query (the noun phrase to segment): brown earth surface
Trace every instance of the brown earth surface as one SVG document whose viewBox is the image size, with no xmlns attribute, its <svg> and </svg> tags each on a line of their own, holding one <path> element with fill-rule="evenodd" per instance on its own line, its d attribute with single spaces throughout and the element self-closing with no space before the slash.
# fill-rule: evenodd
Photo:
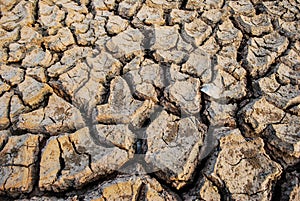
<svg viewBox="0 0 300 201">
<path fill-rule="evenodd" d="M 258 201 L 263 200 L 300 201 L 300 0 L 271 1 L 255 0 L 228 1 L 222 0 L 0 0 L 0 200 L 66 200 L 70 201 L 93 200 L 153 200 Z"/>
</svg>

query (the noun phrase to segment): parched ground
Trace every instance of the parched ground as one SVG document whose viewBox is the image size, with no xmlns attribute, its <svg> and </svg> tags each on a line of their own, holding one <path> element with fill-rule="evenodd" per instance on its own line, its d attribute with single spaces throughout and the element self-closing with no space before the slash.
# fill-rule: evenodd
<svg viewBox="0 0 300 201">
<path fill-rule="evenodd" d="M 300 9 L 300 0 L 267 1 L 257 0 L 226 1 L 222 0 L 0 0 L 0 200 L 70 200 L 108 200 L 171 200 L 242 201 L 263 200 L 300 201 Z"/>
</svg>

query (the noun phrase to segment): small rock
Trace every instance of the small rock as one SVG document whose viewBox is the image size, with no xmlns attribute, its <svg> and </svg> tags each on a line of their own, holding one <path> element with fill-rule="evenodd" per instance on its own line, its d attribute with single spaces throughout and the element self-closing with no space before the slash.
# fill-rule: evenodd
<svg viewBox="0 0 300 201">
<path fill-rule="evenodd" d="M 213 25 L 217 23 L 227 14 L 227 10 L 217 9 L 210 9 L 206 11 L 204 11 L 204 12 L 201 17 L 203 17 L 206 21 L 210 21 L 208 22 Z"/>
<path fill-rule="evenodd" d="M 77 90 L 81 87 L 88 81 L 90 69 L 86 62 L 77 62 L 73 68 L 65 73 L 64 73 L 59 76 L 59 80 L 56 83 L 60 86 L 59 89 L 65 91 L 69 96 L 74 97 L 75 94 Z"/>
<path fill-rule="evenodd" d="M 1 49 L 0 50 L 0 62 L 4 62 L 3 63 L 7 62 L 8 58 L 8 56 L 7 49 L 3 49 L 5 48 Z M 0 48 L 2 44 L 0 42 Z"/>
<path fill-rule="evenodd" d="M 8 1 L 3 1 L 0 3 L 1 7 L 0 8 L 1 12 L 6 12 L 12 9 L 19 1 L 20 0 L 12 0 Z"/>
<path fill-rule="evenodd" d="M 97 39 L 97 36 L 100 37 L 106 34 L 104 26 L 101 21 L 95 20 L 94 21 L 94 17 L 92 13 L 88 13 L 82 22 L 80 22 L 80 25 L 85 25 L 88 27 L 95 27 L 95 29 L 88 29 L 84 32 L 79 33 L 78 29 L 78 25 L 76 30 L 74 36 L 75 34 L 77 44 L 83 46 L 93 46 L 95 43 Z"/>
<path fill-rule="evenodd" d="M 201 91 L 203 92 L 215 100 L 219 100 L 225 103 L 231 100 L 236 99 L 240 99 L 246 95 L 247 94 L 246 83 L 246 77 L 241 77 L 239 78 L 243 80 L 238 80 L 233 76 L 225 71 L 221 70 L 217 70 L 215 77 L 215 78 L 212 82 L 205 84 L 202 85 Z"/>
<path fill-rule="evenodd" d="M 8 44 L 15 42 L 18 39 L 20 28 L 16 28 L 12 31 L 7 31 L 2 28 L 0 28 L 0 47 L 2 48 Z M 5 57 L 9 56 L 7 55 L 3 54 L 7 51 L 3 52 L 5 51 L 2 52 L 1 50 L 2 55 L 5 55 Z M 0 59 L 5 61 L 7 58 L 6 59 L 4 58 L 2 58 Z"/>
<path fill-rule="evenodd" d="M 171 1 L 167 0 L 146 0 L 146 4 L 147 6 L 159 9 L 169 10 L 177 8 L 179 8 L 181 3 L 181 0 L 175 0 Z"/>
<path fill-rule="evenodd" d="M 173 26 L 155 26 L 153 31 L 154 39 L 148 39 L 150 44 L 150 50 L 151 50 L 155 51 L 153 55 L 157 61 L 161 62 L 181 64 L 184 60 L 185 61 L 188 56 L 188 55 L 193 49 L 192 45 L 187 43 L 183 40 L 178 32 L 179 28 L 178 24 Z"/>
<path fill-rule="evenodd" d="M 263 2 L 264 7 L 265 7 L 267 12 L 273 17 L 277 18 L 277 17 L 282 19 L 286 21 L 297 21 L 297 18 L 299 18 L 298 12 L 299 13 L 298 9 L 299 9 L 298 5 L 293 2 L 286 1 L 278 2 L 278 3 L 271 1 L 265 1 L 267 2 Z"/>
<path fill-rule="evenodd" d="M 94 57 L 87 57 L 87 63 L 91 70 L 90 74 L 91 78 L 98 82 L 104 83 L 116 76 L 119 75 L 122 67 L 122 63 L 111 55 L 106 52 L 102 51 L 99 55 L 95 55 Z"/>
<path fill-rule="evenodd" d="M 13 123 L 15 123 L 18 119 L 19 115 L 28 111 L 28 108 L 25 106 L 23 104 L 21 100 L 17 95 L 13 95 L 10 102 L 10 115 L 9 113 L 12 124 Z"/>
<path fill-rule="evenodd" d="M 1 130 L 0 133 L 0 151 L 3 149 L 7 142 L 10 135 L 10 131 L 8 130 Z"/>
<path fill-rule="evenodd" d="M 60 75 L 58 81 L 53 82 L 56 86 L 57 90 L 62 91 L 62 94 L 66 93 L 71 99 L 74 105 L 82 110 L 87 111 L 89 115 L 96 105 L 102 102 L 103 100 L 102 96 L 107 92 L 103 85 L 105 83 L 120 73 L 121 67 L 123 65 L 109 54 L 105 52 L 101 52 L 99 55 L 95 55 L 92 57 L 87 57 L 85 62 L 77 62 L 73 68 L 65 73 Z"/>
<path fill-rule="evenodd" d="M 143 61 L 144 61 L 144 57 L 136 57 L 134 58 L 123 67 L 123 73 L 125 74 L 131 71 L 134 71 L 140 69 L 140 66 Z"/>
<path fill-rule="evenodd" d="M 214 186 L 212 182 L 207 179 L 205 179 L 204 183 L 200 190 L 200 197 L 205 200 L 216 201 L 221 201 L 221 197 L 219 193 L 218 189 L 215 185 Z"/>
<path fill-rule="evenodd" d="M 46 73 L 46 69 L 44 68 L 36 67 L 34 68 L 27 68 L 26 71 L 26 75 L 27 75 L 35 79 L 40 82 L 45 83 L 46 83 L 48 79 Z"/>
<path fill-rule="evenodd" d="M 286 11 L 286 9 L 281 5 L 283 4 L 275 4 L 275 2 L 269 1 L 265 2 L 262 2 L 268 13 L 271 14 L 279 16 L 283 16 L 283 15 Z"/>
<path fill-rule="evenodd" d="M 300 84 L 300 71 L 297 71 L 290 67 L 282 63 L 280 63 L 278 67 L 278 69 L 276 73 L 278 76 L 281 82 L 285 84 L 285 85 L 289 84 L 298 85 Z M 300 57 L 299 58 L 300 60 Z"/>
<path fill-rule="evenodd" d="M 177 25 L 173 25 L 175 26 L 155 26 L 154 29 L 154 34 L 153 45 L 151 46 L 151 50 L 168 50 L 172 48 L 176 47 L 178 39 L 179 39 L 179 32 L 178 34 L 179 26 Z"/>
<path fill-rule="evenodd" d="M 213 184 L 210 180 L 205 177 L 202 177 L 196 184 L 196 185 L 191 188 L 188 192 L 183 194 L 184 201 L 185 200 L 190 201 L 194 200 L 221 201 L 221 196 L 219 191 L 216 185 Z"/>
<path fill-rule="evenodd" d="M 62 10 L 56 5 L 46 1 L 39 1 L 38 4 L 39 10 L 38 8 L 39 16 L 39 21 L 42 26 L 47 30 L 50 35 L 54 34 L 56 31 L 63 27 L 64 26 L 60 23 L 65 20 L 66 15 L 65 11 Z"/>
<path fill-rule="evenodd" d="M 300 141 L 299 143 L 300 135 L 299 131 L 300 127 L 300 123 L 299 116 L 292 115 L 288 114 L 286 114 L 286 115 L 280 123 L 271 125 L 267 130 L 263 133 L 267 140 L 270 150 L 272 150 L 278 158 L 286 164 L 289 165 L 293 165 L 297 164 L 300 160 Z"/>
<path fill-rule="evenodd" d="M 41 45 L 43 40 L 42 36 L 35 28 L 27 26 L 25 26 L 21 28 L 20 33 L 20 40 L 18 42 L 21 44 L 25 45 L 26 49 L 30 49 L 32 47 L 37 47 Z"/>
<path fill-rule="evenodd" d="M 281 59 L 282 63 L 289 66 L 290 67 L 294 70 L 298 72 L 297 70 L 299 65 L 300 65 L 300 42 L 296 41 L 294 45 L 293 44 L 291 49 L 287 51 L 287 55 L 282 56 Z"/>
<path fill-rule="evenodd" d="M 287 37 L 294 38 L 299 40 L 300 38 L 298 32 L 298 31 L 300 28 L 300 22 L 298 20 L 290 22 L 287 22 L 280 19 L 278 19 L 278 23 L 281 28 L 281 29 L 285 34 Z"/>
<path fill-rule="evenodd" d="M 181 66 L 175 64 L 171 64 L 170 69 L 169 75 L 170 77 L 170 82 L 171 80 L 174 84 L 175 81 L 184 81 L 188 79 L 189 77 L 190 79 L 190 76 L 181 72 L 180 71 Z"/>
<path fill-rule="evenodd" d="M 157 50 L 154 54 L 154 56 L 155 60 L 159 62 L 172 63 L 180 64 L 185 61 L 188 56 L 188 53 L 183 51 L 173 50 L 168 51 L 164 50 Z"/>
<path fill-rule="evenodd" d="M 11 31 L 15 29 L 15 28 L 19 26 L 22 27 L 26 25 L 30 25 L 34 23 L 34 6 L 35 8 L 34 2 L 30 2 L 22 0 L 17 2 L 16 3 L 9 12 L 6 12 L 2 13 L 0 20 L 1 27 L 2 27 L 7 30 Z"/>
<path fill-rule="evenodd" d="M 259 85 L 262 92 L 265 96 L 267 101 L 268 101 L 273 104 L 277 107 L 282 109 L 286 109 L 289 108 L 294 105 L 300 104 L 300 90 L 298 85 L 293 85 L 289 84 L 282 86 L 277 82 L 274 74 L 270 77 L 265 77 L 260 79 L 259 81 Z"/>
<path fill-rule="evenodd" d="M 125 124 L 111 125 L 105 125 L 99 124 L 95 126 L 96 132 L 98 133 L 100 141 L 101 141 L 101 138 L 104 138 L 106 142 L 110 142 L 111 143 L 115 146 L 120 148 L 121 149 L 129 150 L 133 151 L 133 146 L 135 142 L 135 136 L 129 128 L 129 126 Z"/>
<path fill-rule="evenodd" d="M 61 10 L 63 10 L 67 12 L 66 15 L 65 22 L 68 27 L 72 26 L 70 25 L 77 22 L 84 24 L 86 23 L 86 20 L 91 18 L 92 14 L 88 12 L 87 3 L 81 1 L 80 3 L 69 1 L 70 2 L 61 4 Z"/>
<path fill-rule="evenodd" d="M 244 84 L 246 83 L 246 79 L 247 71 L 243 68 L 239 62 L 237 62 L 238 53 L 236 48 L 231 46 L 226 46 L 222 48 L 217 57 L 217 66 L 215 66 L 215 69 L 218 70 L 218 69 L 224 71 L 228 73 L 232 76 L 238 81 Z"/>
<path fill-rule="evenodd" d="M 97 81 L 93 79 L 89 79 L 84 85 L 79 88 L 78 89 L 72 98 L 72 101 L 74 105 L 82 111 L 86 112 L 86 114 L 90 115 L 96 106 L 98 104 L 103 102 L 104 98 L 103 96 L 107 93 L 107 92 L 106 88 L 102 84 Z"/>
<path fill-rule="evenodd" d="M 94 0 L 92 3 L 95 8 L 95 10 L 113 10 L 115 7 L 115 0 Z"/>
</svg>

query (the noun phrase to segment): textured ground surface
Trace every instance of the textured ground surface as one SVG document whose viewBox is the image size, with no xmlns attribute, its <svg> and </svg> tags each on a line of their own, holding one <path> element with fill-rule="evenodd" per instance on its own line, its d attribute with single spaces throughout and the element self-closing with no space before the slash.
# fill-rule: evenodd
<svg viewBox="0 0 300 201">
<path fill-rule="evenodd" d="M 300 48 L 300 0 L 267 1 L 255 0 L 229 1 L 219 0 L 45 0 L 0 0 L 0 200 L 123 200 L 268 200 L 295 201 L 300 200 Z"/>
</svg>

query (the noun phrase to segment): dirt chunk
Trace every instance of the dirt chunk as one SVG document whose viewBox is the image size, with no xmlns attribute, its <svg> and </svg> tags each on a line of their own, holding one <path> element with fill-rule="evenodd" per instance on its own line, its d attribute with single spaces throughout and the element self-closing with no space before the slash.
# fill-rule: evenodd
<svg viewBox="0 0 300 201">
<path fill-rule="evenodd" d="M 189 23 L 195 19 L 198 15 L 196 11 L 189 11 L 177 9 L 172 9 L 171 13 L 170 14 L 170 19 L 169 23 L 173 25 L 174 24 L 178 24 Z"/>
<path fill-rule="evenodd" d="M 4 12 L 2 13 L 0 21 L 1 27 L 5 28 L 4 29 L 12 31 L 13 30 L 18 26 L 23 27 L 23 26 L 33 24 L 34 20 L 34 4 L 33 2 L 23 1 L 17 1 L 19 2 L 15 2 L 15 3 L 9 12 Z"/>
<path fill-rule="evenodd" d="M 164 75 L 163 70 L 161 66 L 148 59 L 145 59 L 141 64 L 136 66 L 131 70 L 125 74 L 124 78 L 128 81 L 129 87 L 130 85 L 133 89 L 133 93 L 141 98 L 148 99 L 149 99 L 155 102 L 158 102 L 158 95 L 159 95 L 156 89 L 158 89 L 162 90 L 165 85 Z"/>
<path fill-rule="evenodd" d="M 153 108 L 154 104 L 151 100 L 141 101 L 133 99 L 130 89 L 127 83 L 124 79 L 120 77 L 116 77 L 116 78 L 112 80 L 110 89 L 111 93 L 108 100 L 108 103 L 103 105 L 98 105 L 94 111 L 94 117 L 96 121 L 104 123 L 130 123 L 135 126 L 139 127 L 148 117 Z"/>
<path fill-rule="evenodd" d="M 284 111 L 267 102 L 265 98 L 263 98 L 255 100 L 247 105 L 241 110 L 241 114 L 243 115 L 244 119 L 244 121 L 252 127 L 256 133 L 260 133 L 270 124 L 276 123 L 280 123 L 283 118 L 285 115 Z"/>
<path fill-rule="evenodd" d="M 107 130 L 99 128 L 96 132 L 85 127 L 72 134 L 60 136 L 61 137 L 53 137 L 49 139 L 46 146 L 43 150 L 40 167 L 40 173 L 39 188 L 44 191 L 54 191 L 56 192 L 63 191 L 71 187 L 78 188 L 101 177 L 105 176 L 112 173 L 118 169 L 133 156 L 133 149 L 126 150 L 107 144 L 100 143 L 100 136 L 104 137 Z M 111 128 L 113 132 L 118 131 Z M 107 139 L 112 139 L 108 135 Z"/>
<path fill-rule="evenodd" d="M 119 3 L 118 11 L 119 15 L 123 16 L 121 17 L 129 18 L 136 14 L 136 13 L 140 7 L 141 6 L 141 2 L 140 1 L 128 0 L 124 0 Z"/>
<path fill-rule="evenodd" d="M 182 66 L 181 70 L 185 73 L 197 76 L 198 77 L 199 77 L 202 83 L 209 83 L 212 78 L 212 60 L 211 55 L 207 53 L 204 49 L 200 48 L 198 48 L 192 52 L 189 57 L 187 61 Z"/>
<path fill-rule="evenodd" d="M 198 18 L 189 23 L 185 23 L 184 25 L 183 32 L 183 36 L 186 40 L 191 42 L 194 43 L 195 46 L 197 46 L 201 45 L 204 40 L 211 34 L 212 30 L 212 28 L 203 21 L 200 19 Z"/>
<path fill-rule="evenodd" d="M 300 160 L 300 142 L 299 144 L 300 133 L 298 132 L 300 128 L 299 125 L 299 117 L 294 115 L 291 115 L 287 114 L 280 123 L 269 126 L 263 134 L 266 137 L 268 144 L 269 147 L 280 160 L 284 166 L 297 164 Z"/>
<path fill-rule="evenodd" d="M 0 195 L 7 193 L 12 196 L 16 196 L 22 193 L 29 193 L 32 191 L 37 178 L 37 164 L 39 149 L 39 144 L 43 137 L 39 135 L 26 134 L 19 136 L 10 136 L 8 139 L 6 144 L 0 152 L 0 172 L 2 176 L 0 180 Z"/>
<path fill-rule="evenodd" d="M 138 26 L 142 23 L 144 23 L 147 25 L 161 25 L 165 24 L 164 13 L 162 9 L 160 8 L 156 8 L 150 7 L 144 4 L 141 8 L 137 14 L 135 19 L 133 21 L 134 25 L 135 23 L 137 27 Z"/>
<path fill-rule="evenodd" d="M 50 96 L 48 104 L 45 108 L 38 109 L 28 113 L 21 114 L 18 119 L 16 125 L 18 129 L 25 130 L 36 133 L 48 133 L 52 135 L 57 135 L 63 132 L 71 132 L 79 129 L 85 126 L 84 119 L 78 109 L 55 94 Z"/>
<path fill-rule="evenodd" d="M 253 5 L 250 0 L 243 0 L 241 1 L 229 1 L 228 4 L 234 11 L 238 16 L 238 14 L 246 16 L 251 16 L 255 15 L 255 9 Z"/>
<path fill-rule="evenodd" d="M 200 83 L 199 79 L 191 78 L 190 78 L 186 80 L 178 80 L 176 81 L 168 87 L 167 87 L 165 91 L 165 95 L 170 101 L 171 102 L 175 103 L 178 108 L 180 108 L 181 112 L 182 115 L 186 114 L 193 115 L 198 115 L 201 109 L 201 100 L 200 87 Z"/>
<path fill-rule="evenodd" d="M 46 47 L 47 47 L 51 50 L 59 52 L 67 49 L 67 47 L 75 43 L 73 36 L 71 32 L 68 28 L 61 28 L 63 29 L 59 29 L 56 35 L 52 36 L 46 37 L 44 43 L 45 41 Z"/>
<path fill-rule="evenodd" d="M 166 111 L 162 111 L 156 119 L 151 123 L 146 132 L 147 136 L 148 150 L 146 154 L 145 161 L 158 172 L 155 173 L 160 177 L 164 179 L 178 189 L 179 189 L 189 182 L 194 172 L 198 162 L 199 148 L 203 143 L 204 135 L 206 128 L 206 126 L 202 124 L 194 117 L 189 117 L 179 120 L 175 115 L 169 115 Z M 164 159 L 168 157 L 168 161 Z"/>
<path fill-rule="evenodd" d="M 9 83 L 11 86 L 16 85 L 22 82 L 24 78 L 24 70 L 20 69 L 18 66 L 14 66 L 2 65 L 0 67 L 0 72 L 2 79 Z"/>
<path fill-rule="evenodd" d="M 202 0 L 188 0 L 186 6 L 187 9 L 198 10 L 204 10 L 216 8 L 221 8 L 222 5 L 224 1 L 222 0 L 212 0 L 208 1 Z"/>
<path fill-rule="evenodd" d="M 1 130 L 6 128 L 8 127 L 10 123 L 9 114 L 9 106 L 12 94 L 11 92 L 5 92 L 0 98 L 0 106 L 1 104 L 0 111 L 0 128 Z"/>
<path fill-rule="evenodd" d="M 144 38 L 144 36 L 138 29 L 128 28 L 128 29 L 121 33 L 116 36 L 112 37 L 106 44 L 107 49 L 117 58 L 131 58 L 134 56 L 140 56 L 144 54 L 143 51 L 142 42 Z"/>
<path fill-rule="evenodd" d="M 53 92 L 52 88 L 47 84 L 41 83 L 32 78 L 26 75 L 24 81 L 20 84 L 18 86 L 19 91 L 21 92 L 23 101 L 27 104 L 31 106 L 35 106 L 43 101 L 44 101 L 45 97 Z"/>
<path fill-rule="evenodd" d="M 269 33 L 273 31 L 273 27 L 272 26 L 271 21 L 268 15 L 264 14 L 259 14 L 261 15 L 256 15 L 252 17 L 242 16 L 241 15 L 238 19 L 238 22 L 243 30 L 247 33 L 255 36 L 259 36 L 263 34 Z"/>
<path fill-rule="evenodd" d="M 220 179 L 231 194 L 232 198 L 238 200 L 256 200 L 269 199 L 271 195 L 272 184 L 274 180 L 278 179 L 282 172 L 282 169 L 280 165 L 271 160 L 264 150 L 264 144 L 262 139 L 258 138 L 248 141 L 244 139 L 238 130 L 233 130 L 231 134 L 220 139 L 220 144 L 221 151 L 214 166 L 214 170 L 211 176 L 217 180 Z"/>
<path fill-rule="evenodd" d="M 129 176 L 120 176 L 114 180 L 110 180 L 105 182 L 100 186 L 101 191 L 100 195 L 98 192 L 92 191 L 86 196 L 88 199 L 101 201 L 104 200 L 116 200 L 121 199 L 128 200 L 132 200 L 140 198 L 141 199 L 154 200 L 161 201 L 165 200 L 170 201 L 175 201 L 180 200 L 180 197 L 173 192 L 169 190 L 164 188 L 157 180 L 148 176 Z"/>
<path fill-rule="evenodd" d="M 109 34 L 118 34 L 123 31 L 127 28 L 129 23 L 127 22 L 129 21 L 125 20 L 118 16 L 109 16 L 108 21 L 106 25 L 106 28 Z"/>
<path fill-rule="evenodd" d="M 255 78 L 262 76 L 270 69 L 270 65 L 275 62 L 276 57 L 283 53 L 286 49 L 289 43 L 287 39 L 283 36 L 282 36 L 275 32 L 272 33 L 267 35 L 266 35 L 261 38 L 253 38 L 249 41 L 249 45 L 247 49 L 247 55 L 246 59 L 248 63 L 247 64 L 247 68 L 250 72 L 251 76 Z"/>
<path fill-rule="evenodd" d="M 300 181 L 299 182 L 300 176 L 298 172 L 294 171 L 290 173 L 288 173 L 285 177 L 287 182 L 283 183 L 282 187 L 281 185 L 281 190 L 283 195 L 282 196 L 282 200 L 285 201 L 295 201 L 300 197 L 299 193 L 300 191 L 299 187 Z"/>
</svg>

